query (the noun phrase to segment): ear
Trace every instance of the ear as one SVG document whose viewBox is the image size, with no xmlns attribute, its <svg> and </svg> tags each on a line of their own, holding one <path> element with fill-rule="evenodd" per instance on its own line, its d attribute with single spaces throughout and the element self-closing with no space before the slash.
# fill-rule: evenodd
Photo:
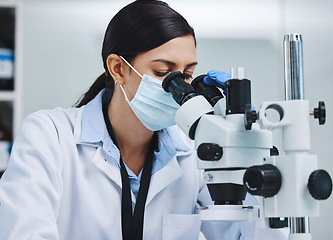
<svg viewBox="0 0 333 240">
<path fill-rule="evenodd" d="M 117 83 L 121 85 L 124 83 L 123 72 L 124 70 L 123 65 L 123 61 L 118 55 L 114 54 L 110 54 L 107 59 L 107 66 L 108 70 L 115 82 L 119 82 Z"/>
</svg>

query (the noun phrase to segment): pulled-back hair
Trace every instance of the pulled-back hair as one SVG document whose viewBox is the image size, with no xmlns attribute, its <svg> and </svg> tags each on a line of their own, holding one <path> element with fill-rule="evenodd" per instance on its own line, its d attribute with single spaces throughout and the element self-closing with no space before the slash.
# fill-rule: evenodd
<svg viewBox="0 0 333 240">
<path fill-rule="evenodd" d="M 114 81 L 108 71 L 107 64 L 107 59 L 110 54 L 115 54 L 123 56 L 127 61 L 131 62 L 136 58 L 138 54 L 151 50 L 175 38 L 184 36 L 191 35 L 195 38 L 194 30 L 189 25 L 187 21 L 177 12 L 171 8 L 164 2 L 156 0 L 137 0 L 121 9 L 111 20 L 106 30 L 102 48 L 102 56 L 104 67 L 106 72 L 100 75 L 83 97 L 77 105 L 77 107 L 81 107 L 93 99 L 103 88 L 114 89 Z"/>
</svg>

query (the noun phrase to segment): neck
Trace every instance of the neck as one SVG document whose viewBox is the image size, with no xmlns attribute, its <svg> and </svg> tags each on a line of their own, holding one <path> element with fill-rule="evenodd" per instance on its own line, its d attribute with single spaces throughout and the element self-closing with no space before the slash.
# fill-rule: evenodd
<svg viewBox="0 0 333 240">
<path fill-rule="evenodd" d="M 135 115 L 129 105 L 125 100 L 123 94 L 119 92 L 119 86 L 116 85 L 112 99 L 108 107 L 108 111 L 109 117 L 118 145 L 122 158 L 126 165 L 138 176 L 144 165 L 146 159 L 148 155 L 152 143 L 152 139 L 154 132 L 147 129 L 140 121 Z"/>
</svg>

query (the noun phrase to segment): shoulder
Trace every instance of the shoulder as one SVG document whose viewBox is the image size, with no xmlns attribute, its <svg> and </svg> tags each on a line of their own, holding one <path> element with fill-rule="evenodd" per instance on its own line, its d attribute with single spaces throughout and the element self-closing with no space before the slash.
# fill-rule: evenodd
<svg viewBox="0 0 333 240">
<path fill-rule="evenodd" d="M 29 114 L 23 121 L 20 127 L 19 132 L 27 132 L 30 128 L 37 132 L 41 132 L 46 130 L 53 131 L 58 135 L 61 131 L 65 130 L 74 133 L 75 126 L 81 122 L 82 108 L 72 108 L 64 109 L 66 108 L 57 107 L 57 108 L 46 110 L 42 110 Z"/>
<path fill-rule="evenodd" d="M 30 118 L 34 118 L 43 120 L 48 121 L 54 121 L 61 120 L 67 122 L 75 122 L 75 120 L 82 111 L 83 107 L 81 108 L 67 108 L 67 109 L 60 107 L 56 107 L 58 108 L 44 110 L 40 110 L 36 112 L 32 113 L 27 116 L 28 120 Z"/>
</svg>

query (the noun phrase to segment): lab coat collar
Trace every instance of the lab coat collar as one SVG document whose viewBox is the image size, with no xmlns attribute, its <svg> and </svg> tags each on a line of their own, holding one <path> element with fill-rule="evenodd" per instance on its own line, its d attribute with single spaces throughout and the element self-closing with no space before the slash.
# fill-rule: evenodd
<svg viewBox="0 0 333 240">
<path fill-rule="evenodd" d="M 191 150 L 191 146 L 185 141 L 184 136 L 180 135 L 184 135 L 177 126 L 173 126 L 160 130 L 159 133 L 159 139 L 161 139 L 161 143 L 160 141 L 159 144 L 163 144 L 166 149 L 170 155 L 174 155 L 178 152 L 187 152 Z"/>
<path fill-rule="evenodd" d="M 81 129 L 82 123 L 81 125 L 82 115 L 83 109 L 86 107 L 84 106 L 79 109 L 78 108 L 78 112 L 74 125 L 74 132 L 75 142 L 76 144 L 80 144 L 81 142 Z"/>
<path fill-rule="evenodd" d="M 105 124 L 98 123 L 98 120 L 103 119 L 102 106 L 102 102 L 103 89 L 94 99 L 87 104 L 81 107 L 79 110 L 74 127 L 74 132 L 76 144 L 83 144 L 87 145 L 96 146 L 96 147 L 101 146 L 104 136 L 106 129 Z"/>
<path fill-rule="evenodd" d="M 147 206 L 151 202 L 156 195 L 183 175 L 183 170 L 180 166 L 178 162 L 177 156 L 174 156 L 164 167 L 151 176 L 151 180 L 147 197 L 146 204 Z M 120 172 L 118 167 L 116 163 L 106 157 L 103 149 L 100 146 L 97 150 L 95 155 L 92 160 L 98 168 L 116 184 L 118 185 L 121 190 L 122 185 Z M 131 193 L 134 204 L 136 201 L 135 197 L 133 193 Z"/>
<path fill-rule="evenodd" d="M 102 107 L 102 97 L 105 90 L 104 89 L 98 93 L 95 98 L 91 101 L 84 107 L 82 112 L 81 131 L 80 142 L 83 143 L 94 144 L 101 143 L 104 139 L 107 132 L 106 126 L 104 122 L 103 112 Z"/>
<path fill-rule="evenodd" d="M 120 168 L 119 160 L 120 158 L 120 154 L 119 150 L 113 142 L 108 133 L 104 119 L 102 105 L 102 100 L 105 89 L 103 89 L 97 94 L 95 98 L 86 105 L 82 107 L 82 114 L 77 124 L 76 131 L 78 136 L 76 137 L 77 141 L 77 144 L 82 144 L 89 145 L 97 147 L 102 146 L 104 150 L 111 159 L 116 162 Z"/>
<path fill-rule="evenodd" d="M 175 181 L 183 175 L 183 171 L 178 162 L 176 156 L 174 156 L 164 167 L 151 176 L 151 180 L 147 197 L 146 204 L 147 205 L 150 203 L 155 196 L 169 185 Z"/>
<path fill-rule="evenodd" d="M 98 147 L 96 152 L 92 160 L 95 165 L 108 177 L 114 182 L 121 188 L 122 186 L 121 177 L 120 173 L 119 168 L 116 163 L 116 162 L 107 157 L 102 147 Z"/>
</svg>

